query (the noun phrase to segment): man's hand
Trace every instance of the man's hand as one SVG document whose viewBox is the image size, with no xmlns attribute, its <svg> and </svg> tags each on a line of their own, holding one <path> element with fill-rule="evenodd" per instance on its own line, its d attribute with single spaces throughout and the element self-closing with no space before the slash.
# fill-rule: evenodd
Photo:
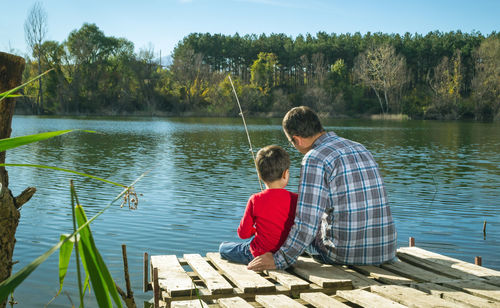
<svg viewBox="0 0 500 308">
<path fill-rule="evenodd" d="M 276 269 L 276 264 L 275 266 L 273 255 L 270 251 L 254 258 L 250 263 L 249 263 L 247 267 L 249 270 L 260 271 L 267 270 Z"/>
</svg>

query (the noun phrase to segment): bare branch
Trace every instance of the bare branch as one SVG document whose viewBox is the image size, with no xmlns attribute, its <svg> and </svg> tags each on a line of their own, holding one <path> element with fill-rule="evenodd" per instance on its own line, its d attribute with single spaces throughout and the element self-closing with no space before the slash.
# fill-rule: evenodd
<svg viewBox="0 0 500 308">
<path fill-rule="evenodd" d="M 37 45 L 40 47 L 47 33 L 47 15 L 40 2 L 36 2 L 31 9 L 26 20 L 24 24 L 25 33 L 25 37 L 26 41 L 32 52 L 36 51 Z"/>
<path fill-rule="evenodd" d="M 36 192 L 36 188 L 34 187 L 28 187 L 18 196 L 14 198 L 14 203 L 17 209 L 21 208 L 21 206 L 28 202 L 35 193 Z"/>
</svg>

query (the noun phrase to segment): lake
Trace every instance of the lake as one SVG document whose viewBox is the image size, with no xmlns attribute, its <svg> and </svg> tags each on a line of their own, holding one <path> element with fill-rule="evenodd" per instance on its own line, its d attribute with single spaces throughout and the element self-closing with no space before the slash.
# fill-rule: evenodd
<svg viewBox="0 0 500 308">
<path fill-rule="evenodd" d="M 8 151 L 7 163 L 41 164 L 76 170 L 128 185 L 144 172 L 150 171 L 135 187 L 140 195 L 138 209 L 120 208 L 119 201 L 90 225 L 98 247 L 116 281 L 124 289 L 121 243 L 127 245 L 129 269 L 135 297 L 140 306 L 152 297 L 152 293 L 142 293 L 142 255 L 198 253 L 217 251 L 220 241 L 237 239 L 236 230 L 249 196 L 260 189 L 241 118 L 57 118 L 14 116 L 12 136 L 18 136 L 65 129 L 88 129 L 98 133 L 75 132 Z M 413 121 L 325 120 L 323 126 L 341 136 L 363 143 L 373 154 L 379 165 L 386 184 L 398 234 L 398 247 L 407 246 L 409 236 L 415 237 L 417 246 L 470 262 L 477 256 L 482 256 L 484 266 L 500 270 L 500 123 Z M 15 272 L 52 247 L 63 233 L 71 233 L 72 228 L 69 180 L 74 180 L 80 202 L 90 217 L 107 205 L 121 191 L 119 187 L 63 172 L 22 167 L 9 167 L 10 188 L 15 196 L 28 186 L 37 186 L 37 194 L 22 208 L 14 256 Z M 40 307 L 47 303 L 58 290 L 57 252 L 38 268 L 14 293 L 20 307 Z M 281 119 L 246 119 L 255 151 L 268 144 L 279 144 L 289 151 L 292 161 L 289 189 L 296 192 L 302 155 L 290 146 L 281 130 Z M 67 292 L 56 299 L 49 307 L 70 307 L 69 296 L 74 303 L 78 303 L 76 270 L 72 259 L 64 288 Z M 486 237 L 483 237 L 483 222 L 487 220 Z M 95 302 L 87 295 L 88 306 L 94 306 Z"/>
</svg>

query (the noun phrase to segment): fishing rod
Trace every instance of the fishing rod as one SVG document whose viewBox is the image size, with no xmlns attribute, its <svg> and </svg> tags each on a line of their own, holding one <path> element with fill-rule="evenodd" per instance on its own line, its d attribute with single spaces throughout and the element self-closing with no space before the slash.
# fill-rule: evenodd
<svg viewBox="0 0 500 308">
<path fill-rule="evenodd" d="M 256 162 L 256 159 L 253 150 L 248 130 L 244 116 L 236 91 L 234 85 L 230 76 L 230 74 L 228 74 L 229 79 L 233 90 L 234 96 L 235 94 L 236 99 L 240 112 L 239 114 L 241 115 L 246 133 L 248 139 L 249 147 L 249 151 L 251 152 L 254 163 L 258 177 L 259 183 L 261 190 L 262 191 L 263 191 L 263 187 L 262 183 L 258 174 L 258 170 Z"/>
</svg>

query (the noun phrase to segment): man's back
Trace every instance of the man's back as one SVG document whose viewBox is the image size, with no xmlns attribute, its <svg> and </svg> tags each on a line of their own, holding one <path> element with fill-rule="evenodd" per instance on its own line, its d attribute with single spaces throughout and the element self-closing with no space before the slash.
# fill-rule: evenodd
<svg viewBox="0 0 500 308">
<path fill-rule="evenodd" d="M 312 163 L 322 165 L 323 173 L 322 185 L 327 193 L 327 201 L 325 205 L 325 213 L 321 219 L 319 248 L 323 250 L 331 260 L 345 264 L 379 264 L 394 258 L 396 247 L 396 232 L 387 198 L 384 184 L 377 165 L 370 152 L 361 144 L 342 138 L 331 132 L 325 134 L 316 140 L 312 149 L 304 158 L 303 166 Z"/>
</svg>

